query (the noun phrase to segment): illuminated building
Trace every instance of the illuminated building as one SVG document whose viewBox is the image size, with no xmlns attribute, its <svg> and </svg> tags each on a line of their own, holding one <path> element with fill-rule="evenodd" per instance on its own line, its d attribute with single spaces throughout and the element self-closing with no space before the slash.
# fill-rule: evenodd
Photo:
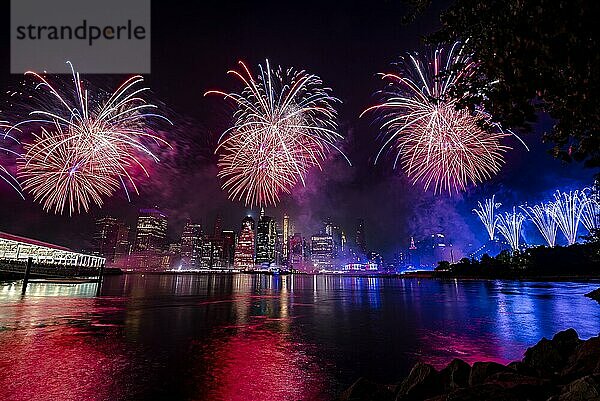
<svg viewBox="0 0 600 401">
<path fill-rule="evenodd" d="M 284 265 L 283 254 L 284 245 L 283 238 L 283 232 L 277 229 L 276 232 L 275 256 L 275 263 L 280 266 Z"/>
<path fill-rule="evenodd" d="M 137 224 L 135 247 L 135 251 L 157 251 L 162 250 L 165 244 L 167 229 L 167 216 L 162 212 L 156 209 L 140 209 Z"/>
<path fill-rule="evenodd" d="M 222 220 L 219 214 L 215 220 L 212 235 L 205 235 L 202 242 L 201 263 L 201 267 L 205 269 L 224 269 L 228 266 L 225 254 L 226 253 L 225 246 L 225 239 L 222 234 Z"/>
<path fill-rule="evenodd" d="M 325 233 L 322 232 L 311 237 L 311 260 L 314 267 L 318 270 L 330 270 L 333 268 L 334 250 L 333 237 Z"/>
<path fill-rule="evenodd" d="M 345 236 L 338 225 L 334 224 L 331 219 L 328 218 L 325 223 L 325 234 L 330 235 L 333 240 L 333 257 L 335 258 L 343 256 L 345 252 Z"/>
<path fill-rule="evenodd" d="M 202 248 L 202 229 L 200 224 L 194 224 L 189 221 L 185 224 L 181 239 L 181 265 L 182 269 L 197 269 L 199 265 Z"/>
<path fill-rule="evenodd" d="M 181 243 L 170 243 L 167 251 L 163 253 L 161 261 L 161 266 L 163 270 L 173 269 L 176 268 L 181 267 Z"/>
<path fill-rule="evenodd" d="M 226 267 L 231 268 L 234 262 L 234 256 L 236 236 L 234 230 L 222 230 L 223 250 L 223 258 L 226 263 Z"/>
<path fill-rule="evenodd" d="M 4 265 L 14 263 L 25 264 L 30 256 L 34 264 L 69 267 L 89 267 L 98 268 L 105 263 L 105 258 L 72 251 L 68 248 L 36 240 L 0 232 L 0 264 Z"/>
<path fill-rule="evenodd" d="M 129 251 L 129 242 L 128 238 L 129 230 L 127 226 L 122 222 L 115 218 L 109 216 L 100 218 L 95 221 L 94 246 L 94 251 L 98 254 L 106 259 L 107 264 L 112 265 L 118 265 L 125 260 Z"/>
<path fill-rule="evenodd" d="M 141 270 L 162 270 L 164 265 L 163 257 L 165 256 L 165 245 L 167 229 L 167 215 L 156 209 L 140 209 L 137 223 L 135 244 L 134 251 L 130 257 L 128 265 L 130 269 Z"/>
<path fill-rule="evenodd" d="M 129 237 L 130 233 L 130 229 L 127 225 L 123 224 L 119 228 L 116 241 L 115 248 L 114 262 L 113 263 L 115 266 L 124 267 L 127 265 L 127 261 L 131 251 L 131 243 Z"/>
<path fill-rule="evenodd" d="M 290 219 L 287 213 L 283 215 L 282 236 L 282 262 L 287 264 L 289 252 L 290 225 Z"/>
<path fill-rule="evenodd" d="M 357 251 L 362 255 L 360 256 L 366 255 L 366 248 L 367 250 L 366 243 L 364 221 L 363 219 L 358 219 L 355 237 L 355 241 L 357 249 Z"/>
<path fill-rule="evenodd" d="M 275 246 L 277 233 L 276 232 L 275 222 L 273 218 L 265 215 L 264 213 L 264 209 L 261 209 L 261 213 L 257 224 L 256 245 L 256 264 L 270 264 L 275 262 Z"/>
<path fill-rule="evenodd" d="M 410 244 L 408 252 L 408 267 L 416 268 L 420 267 L 420 256 L 417 248 L 414 241 L 414 239 L 411 235 L 410 242 Z"/>
<path fill-rule="evenodd" d="M 343 269 L 346 271 L 377 271 L 379 266 L 375 263 L 371 262 L 361 263 L 356 262 L 354 263 L 349 263 L 345 264 Z"/>
<path fill-rule="evenodd" d="M 242 270 L 250 270 L 254 268 L 254 251 L 255 247 L 254 228 L 254 219 L 248 215 L 247 217 L 243 219 L 240 234 L 235 248 L 234 261 L 234 268 Z"/>
<path fill-rule="evenodd" d="M 205 269 L 222 269 L 226 267 L 225 261 L 223 257 L 224 249 L 223 245 L 223 241 L 219 238 L 210 237 L 206 237 L 202 243 L 201 260 L 201 267 Z"/>
<path fill-rule="evenodd" d="M 303 266 L 304 262 L 304 242 L 302 237 L 300 233 L 296 233 L 289 239 L 290 245 L 289 258 L 290 266 L 294 269 L 299 269 Z"/>
</svg>

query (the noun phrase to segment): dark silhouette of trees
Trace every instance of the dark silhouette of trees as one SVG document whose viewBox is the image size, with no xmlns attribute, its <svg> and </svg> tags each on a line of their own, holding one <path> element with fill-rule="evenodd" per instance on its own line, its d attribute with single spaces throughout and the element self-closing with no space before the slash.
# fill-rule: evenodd
<svg viewBox="0 0 600 401">
<path fill-rule="evenodd" d="M 472 108 L 480 104 L 506 127 L 530 130 L 540 113 L 546 113 L 554 120 L 554 126 L 545 135 L 545 139 L 552 142 L 554 155 L 565 160 L 583 161 L 589 167 L 600 167 L 600 49 L 598 45 L 597 20 L 600 13 L 600 2 L 595 0 L 456 0 L 441 16 L 442 28 L 427 40 L 436 43 L 449 43 L 459 39 L 465 42 L 464 47 L 478 62 L 477 73 L 472 79 L 464 80 L 455 88 L 455 96 L 462 98 L 461 106 Z M 421 12 L 431 0 L 406 0 L 416 13 Z"/>
</svg>

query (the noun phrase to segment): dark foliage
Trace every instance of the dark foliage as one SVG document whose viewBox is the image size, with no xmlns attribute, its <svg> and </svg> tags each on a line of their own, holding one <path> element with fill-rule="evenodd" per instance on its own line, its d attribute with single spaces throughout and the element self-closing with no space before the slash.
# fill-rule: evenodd
<svg viewBox="0 0 600 401">
<path fill-rule="evenodd" d="M 565 160 L 584 161 L 587 166 L 600 167 L 600 50 L 596 31 L 597 19 L 600 14 L 600 2 L 593 0 L 456 0 L 441 17 L 443 28 L 428 39 L 433 43 L 446 43 L 462 39 L 467 49 L 479 63 L 475 77 L 461 83 L 456 89 L 456 95 L 463 98 L 461 105 L 472 108 L 480 104 L 506 127 L 530 130 L 540 112 L 547 113 L 556 124 L 544 137 L 554 144 L 553 154 Z M 423 9 L 429 0 L 410 0 L 410 4 L 415 12 Z"/>
<path fill-rule="evenodd" d="M 452 265 L 447 262 L 440 262 L 436 270 L 440 276 L 478 277 L 501 278 L 531 278 L 549 276 L 557 277 L 564 276 L 600 276 L 600 242 L 593 241 L 583 244 L 576 244 L 566 247 L 559 246 L 552 248 L 542 247 L 530 248 L 523 252 L 512 253 L 508 251 L 503 251 L 494 258 L 484 254 L 480 261 L 466 258 L 462 259 L 457 263 Z"/>
</svg>

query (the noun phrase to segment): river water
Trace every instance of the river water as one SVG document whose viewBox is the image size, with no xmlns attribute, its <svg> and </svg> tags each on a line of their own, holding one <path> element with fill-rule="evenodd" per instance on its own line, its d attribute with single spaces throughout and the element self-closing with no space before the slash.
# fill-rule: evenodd
<svg viewBox="0 0 600 401">
<path fill-rule="evenodd" d="M 583 339 L 600 333 L 600 305 L 582 295 L 600 286 L 600 283 L 496 281 L 456 281 L 328 276 L 218 275 L 127 275 L 106 277 L 100 296 L 96 297 L 96 284 L 62 285 L 32 283 L 22 298 L 20 282 L 0 284 L 0 399 L 37 401 L 203 400 L 234 401 L 328 400 L 362 375 L 380 382 L 396 382 L 417 362 L 424 361 L 439 367 L 456 357 L 469 361 L 488 360 L 504 363 L 520 358 L 526 348 L 564 328 L 574 327 Z"/>
</svg>

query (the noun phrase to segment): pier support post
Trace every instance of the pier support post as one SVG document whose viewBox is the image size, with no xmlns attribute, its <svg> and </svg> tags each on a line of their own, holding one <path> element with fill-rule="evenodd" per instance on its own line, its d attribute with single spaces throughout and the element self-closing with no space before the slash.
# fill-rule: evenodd
<svg viewBox="0 0 600 401">
<path fill-rule="evenodd" d="M 97 288 L 96 296 L 100 296 L 102 283 L 103 279 L 104 272 L 105 268 L 105 263 L 102 263 L 99 270 L 99 274 Z"/>
<path fill-rule="evenodd" d="M 33 261 L 32 257 L 29 257 L 27 261 L 26 269 L 25 270 L 24 279 L 22 287 L 22 294 L 25 294 L 29 279 Z"/>
</svg>

